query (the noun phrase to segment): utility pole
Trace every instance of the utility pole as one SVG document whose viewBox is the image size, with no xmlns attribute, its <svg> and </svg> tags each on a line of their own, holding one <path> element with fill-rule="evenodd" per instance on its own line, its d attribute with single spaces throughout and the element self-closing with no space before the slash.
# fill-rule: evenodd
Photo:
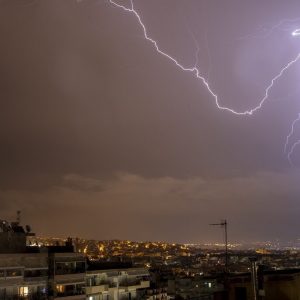
<svg viewBox="0 0 300 300">
<path fill-rule="evenodd" d="M 220 226 L 224 228 L 225 238 L 225 272 L 227 275 L 228 271 L 228 244 L 227 227 L 227 220 L 225 220 L 227 219 L 223 220 L 219 223 L 215 223 L 211 224 L 208 225 L 216 226 Z"/>
</svg>

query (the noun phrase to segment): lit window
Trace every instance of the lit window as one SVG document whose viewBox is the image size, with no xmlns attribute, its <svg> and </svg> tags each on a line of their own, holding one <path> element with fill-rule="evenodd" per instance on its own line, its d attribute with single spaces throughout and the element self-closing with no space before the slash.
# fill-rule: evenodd
<svg viewBox="0 0 300 300">
<path fill-rule="evenodd" d="M 64 293 L 65 287 L 64 285 L 56 285 L 56 291 L 59 293 Z"/>
<path fill-rule="evenodd" d="M 19 295 L 22 296 L 28 296 L 29 292 L 29 291 L 28 287 L 20 287 L 19 290 Z"/>
</svg>

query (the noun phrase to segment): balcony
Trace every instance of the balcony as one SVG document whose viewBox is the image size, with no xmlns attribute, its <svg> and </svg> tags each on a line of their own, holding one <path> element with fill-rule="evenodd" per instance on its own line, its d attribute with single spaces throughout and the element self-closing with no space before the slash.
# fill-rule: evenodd
<svg viewBox="0 0 300 300">
<path fill-rule="evenodd" d="M 47 300 L 48 298 L 48 296 L 44 294 L 38 293 L 33 293 L 25 296 L 17 295 L 0 295 L 1 296 L 1 300 Z"/>
<path fill-rule="evenodd" d="M 24 277 L 24 282 L 28 283 L 31 282 L 29 283 L 36 282 L 40 283 L 43 282 L 47 282 L 48 278 L 47 276 L 42 276 L 38 277 Z"/>
<path fill-rule="evenodd" d="M 85 294 L 83 295 L 76 295 L 66 296 L 60 297 L 56 297 L 53 299 L 62 300 L 64 299 L 69 300 L 86 300 L 86 296 Z"/>
<path fill-rule="evenodd" d="M 75 291 L 77 290 L 73 291 L 58 292 L 56 295 L 56 298 L 70 297 L 73 296 L 80 296 L 85 295 L 85 294 L 84 290 Z M 81 297 L 76 297 L 79 298 L 81 299 Z"/>
<path fill-rule="evenodd" d="M 84 284 L 75 284 L 65 285 L 57 284 L 56 287 L 55 296 L 56 298 L 71 297 L 85 295 L 85 288 Z M 76 299 L 79 298 L 80 300 L 80 297 L 76 297 Z"/>
</svg>

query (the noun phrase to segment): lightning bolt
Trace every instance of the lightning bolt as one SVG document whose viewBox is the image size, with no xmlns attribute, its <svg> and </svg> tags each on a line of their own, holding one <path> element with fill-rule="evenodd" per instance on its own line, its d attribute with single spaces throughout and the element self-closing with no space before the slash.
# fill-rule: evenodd
<svg viewBox="0 0 300 300">
<path fill-rule="evenodd" d="M 193 33 L 194 32 L 189 31 L 190 34 L 194 42 L 196 48 L 195 59 L 194 67 L 197 67 L 199 62 L 199 56 L 200 48 L 198 42 L 195 37 Z"/>
<path fill-rule="evenodd" d="M 292 34 L 294 36 L 299 36 L 300 34 L 300 29 L 297 29 L 293 31 Z"/>
<path fill-rule="evenodd" d="M 232 108 L 221 105 L 219 99 L 218 95 L 214 92 L 210 85 L 208 81 L 201 73 L 197 65 L 197 57 L 196 62 L 192 67 L 185 66 L 179 62 L 176 58 L 172 56 L 160 48 L 157 41 L 155 40 L 149 35 L 145 24 L 143 23 L 142 18 L 138 11 L 134 7 L 133 0 L 130 0 L 130 7 L 123 5 L 118 3 L 113 0 L 108 0 L 109 3 L 118 8 L 124 11 L 133 15 L 137 20 L 143 32 L 144 37 L 155 49 L 158 53 L 166 58 L 173 63 L 180 69 L 185 72 L 188 72 L 201 81 L 213 98 L 218 109 L 226 111 L 236 115 L 249 116 L 261 109 L 265 102 L 268 100 L 270 91 L 278 80 L 282 77 L 285 72 L 297 62 L 300 58 L 300 53 L 298 53 L 296 57 L 290 61 L 280 69 L 279 73 L 274 76 L 271 80 L 269 85 L 265 89 L 263 96 L 258 102 L 256 106 L 250 109 L 243 111 L 239 111 Z M 293 123 L 291 131 L 287 137 L 285 148 L 286 152 L 290 137 L 293 133 L 293 128 L 295 123 L 298 122 L 298 117 Z M 290 157 L 294 150 L 297 145 L 300 144 L 300 140 L 291 147 L 288 158 L 291 163 Z M 300 35 L 300 29 L 295 29 L 291 34 L 292 36 L 296 36 Z M 282 23 L 275 25 L 275 28 L 279 27 Z M 200 49 L 197 48 L 196 58 Z"/>
<path fill-rule="evenodd" d="M 160 49 L 157 42 L 149 36 L 146 27 L 141 18 L 141 17 L 134 7 L 133 0 L 130 0 L 131 7 L 129 8 L 116 2 L 112 0 L 109 0 L 109 3 L 130 13 L 134 15 L 138 21 L 142 29 L 144 34 L 144 38 L 152 44 L 155 48 L 157 52 L 171 61 L 179 68 L 183 71 L 192 73 L 197 79 L 201 80 L 213 98 L 218 109 L 227 111 L 237 115 L 251 115 L 258 110 L 261 109 L 264 103 L 269 97 L 269 92 L 272 88 L 277 80 L 294 64 L 300 59 L 300 53 L 292 60 L 283 67 L 277 75 L 273 77 L 270 83 L 265 90 L 264 96 L 259 102 L 257 106 L 251 109 L 243 111 L 238 111 L 220 104 L 218 95 L 213 91 L 205 77 L 201 75 L 200 70 L 195 66 L 191 67 L 187 67 L 181 64 L 177 59 Z"/>
<path fill-rule="evenodd" d="M 284 153 L 288 152 L 287 151 L 287 148 L 289 144 L 289 140 L 294 133 L 294 128 L 297 122 L 300 121 L 300 113 L 299 113 L 297 118 L 292 122 L 291 129 L 286 139 L 286 142 L 284 148 Z"/>
<path fill-rule="evenodd" d="M 278 23 L 274 25 L 269 27 L 269 28 L 261 26 L 261 29 L 262 33 L 257 35 L 247 35 L 243 37 L 240 37 L 239 40 L 250 39 L 256 38 L 257 39 L 264 39 L 272 35 L 275 30 L 288 31 L 290 31 L 292 26 L 292 23 L 295 23 L 300 21 L 300 18 L 296 18 L 294 19 L 283 19 Z M 291 24 L 288 26 L 285 27 L 287 28 L 282 28 L 284 24 Z"/>
<path fill-rule="evenodd" d="M 287 156 L 289 162 L 293 167 L 293 163 L 291 157 L 291 156 L 293 153 L 295 148 L 300 144 L 300 140 L 299 140 L 293 144 Z"/>
<path fill-rule="evenodd" d="M 287 157 L 288 160 L 291 165 L 293 165 L 291 158 L 291 156 L 293 153 L 296 146 L 300 144 L 300 140 L 296 141 L 290 148 L 289 152 L 288 153 L 287 152 L 288 147 L 290 143 L 289 139 L 293 136 L 295 128 L 296 123 L 300 121 L 300 113 L 299 113 L 297 118 L 292 122 L 291 129 L 288 135 L 287 136 L 284 148 L 284 153 L 286 153 L 287 153 Z"/>
</svg>

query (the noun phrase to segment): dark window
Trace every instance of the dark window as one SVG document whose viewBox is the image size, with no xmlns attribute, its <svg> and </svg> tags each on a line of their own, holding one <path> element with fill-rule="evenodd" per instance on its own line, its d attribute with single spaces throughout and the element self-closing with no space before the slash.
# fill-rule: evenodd
<svg viewBox="0 0 300 300">
<path fill-rule="evenodd" d="M 6 270 L 6 275 L 7 277 L 11 277 L 22 276 L 22 270 L 20 269 L 8 269 L 10 270 Z"/>
<path fill-rule="evenodd" d="M 85 262 L 76 262 L 76 273 L 84 273 L 85 271 L 86 265 L 85 267 Z"/>
<path fill-rule="evenodd" d="M 235 290 L 235 299 L 238 300 L 247 300 L 247 291 L 246 287 L 236 287 Z"/>
<path fill-rule="evenodd" d="M 59 275 L 68 274 L 76 273 L 75 272 L 75 262 L 57 262 L 56 264 L 56 268 L 55 273 Z"/>
<path fill-rule="evenodd" d="M 25 279 L 27 277 L 45 277 L 49 274 L 48 273 L 46 269 L 38 269 L 36 270 L 25 270 L 24 275 Z"/>
<path fill-rule="evenodd" d="M 56 264 L 56 268 L 55 273 L 58 275 L 69 274 L 80 273 L 84 273 L 85 271 L 85 262 L 57 262 Z"/>
</svg>

